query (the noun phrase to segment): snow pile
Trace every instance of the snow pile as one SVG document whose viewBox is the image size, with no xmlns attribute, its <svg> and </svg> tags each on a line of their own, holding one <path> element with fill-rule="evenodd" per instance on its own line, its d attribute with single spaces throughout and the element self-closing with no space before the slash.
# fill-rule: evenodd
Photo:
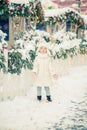
<svg viewBox="0 0 87 130">
<path fill-rule="evenodd" d="M 28 2 L 32 0 L 20 0 L 17 1 L 13 0 L 9 0 L 10 3 L 23 4 L 27 4 L 30 3 Z"/>
<path fill-rule="evenodd" d="M 77 11 L 71 8 L 67 7 L 66 8 L 60 9 L 53 9 L 51 10 L 47 9 L 49 10 L 44 10 L 44 16 L 47 17 L 62 16 L 60 15 L 65 14 L 65 12 L 69 12 L 70 11 L 74 12 L 80 16 L 81 17 L 82 17 Z"/>
</svg>

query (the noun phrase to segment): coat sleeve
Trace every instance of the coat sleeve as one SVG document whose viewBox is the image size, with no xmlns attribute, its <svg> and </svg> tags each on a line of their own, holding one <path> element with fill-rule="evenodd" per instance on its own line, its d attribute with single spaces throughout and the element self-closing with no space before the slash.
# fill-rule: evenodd
<svg viewBox="0 0 87 130">
<path fill-rule="evenodd" d="M 38 59 L 36 58 L 33 65 L 33 69 L 32 72 L 34 72 L 38 73 Z"/>
<path fill-rule="evenodd" d="M 49 70 L 51 75 L 57 74 L 56 68 L 55 67 L 54 62 L 50 57 L 49 66 Z"/>
</svg>

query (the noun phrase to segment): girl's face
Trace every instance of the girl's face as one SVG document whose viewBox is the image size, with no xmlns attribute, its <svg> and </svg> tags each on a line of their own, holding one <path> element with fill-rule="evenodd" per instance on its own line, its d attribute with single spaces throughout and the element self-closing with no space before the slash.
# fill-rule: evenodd
<svg viewBox="0 0 87 130">
<path fill-rule="evenodd" d="M 41 47 L 40 47 L 39 51 L 42 55 L 43 54 L 47 53 L 47 48 L 43 46 Z"/>
</svg>

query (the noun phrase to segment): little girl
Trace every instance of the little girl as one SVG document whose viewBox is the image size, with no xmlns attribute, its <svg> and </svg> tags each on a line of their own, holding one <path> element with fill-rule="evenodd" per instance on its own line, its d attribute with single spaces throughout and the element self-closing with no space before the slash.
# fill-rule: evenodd
<svg viewBox="0 0 87 130">
<path fill-rule="evenodd" d="M 34 79 L 36 79 L 34 85 L 37 86 L 37 100 L 39 100 L 39 102 L 42 98 L 42 86 L 45 88 L 47 100 L 50 102 L 52 101 L 51 99 L 50 88 L 51 84 L 52 86 L 52 76 L 55 80 L 56 78 L 57 80 L 58 76 L 52 66 L 52 61 L 50 60 L 52 60 L 49 54 L 48 45 L 48 43 L 41 43 L 43 44 L 39 44 L 39 45 L 36 58 L 35 58 L 33 70 L 33 76 L 37 77 Z"/>
</svg>

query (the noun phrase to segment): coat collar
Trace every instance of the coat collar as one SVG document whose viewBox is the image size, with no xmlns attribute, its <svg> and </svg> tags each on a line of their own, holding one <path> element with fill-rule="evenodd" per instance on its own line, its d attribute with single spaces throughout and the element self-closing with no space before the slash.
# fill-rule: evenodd
<svg viewBox="0 0 87 130">
<path fill-rule="evenodd" d="M 43 58 L 47 58 L 48 56 L 47 52 L 46 54 L 44 54 L 38 53 L 38 57 Z"/>
</svg>

